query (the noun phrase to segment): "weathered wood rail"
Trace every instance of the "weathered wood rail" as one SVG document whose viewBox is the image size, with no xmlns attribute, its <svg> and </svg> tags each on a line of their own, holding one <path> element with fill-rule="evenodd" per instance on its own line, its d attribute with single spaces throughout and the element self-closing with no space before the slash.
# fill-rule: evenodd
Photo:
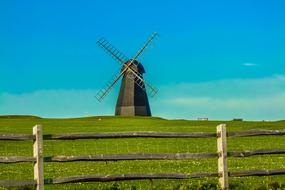
<svg viewBox="0 0 285 190">
<path fill-rule="evenodd" d="M 43 140 L 69 140 L 90 139 L 104 139 L 127 138 L 209 138 L 211 137 L 216 138 L 218 133 L 196 132 L 116 132 L 114 133 L 101 133 L 79 134 L 47 134 L 43 135 Z M 252 136 L 275 135 L 285 135 L 285 130 L 246 130 L 248 131 L 227 132 L 227 137 L 248 137 Z M 31 140 L 35 139 L 35 135 L 19 134 L 0 134 L 0 140 L 7 140 L 20 141 Z"/>
<path fill-rule="evenodd" d="M 81 156 L 47 156 L 43 158 L 45 162 L 64 162 L 87 161 L 115 161 L 136 160 L 187 160 L 191 159 L 214 158 L 218 158 L 219 154 L 217 153 L 186 153 L 164 154 L 149 154 L 139 153 L 137 154 L 109 154 L 111 155 L 106 154 Z M 247 151 L 236 151 L 227 153 L 227 157 L 248 157 L 262 155 L 285 154 L 285 149 L 259 149 L 261 150 Z M 15 156 L 7 157 L 0 156 L 0 163 L 11 163 L 30 162 L 34 162 L 37 160 L 33 157 L 19 157 Z"/>
<path fill-rule="evenodd" d="M 14 156 L 6 157 L 0 156 L 0 163 L 11 164 L 11 163 L 28 162 L 34 163 L 34 180 L 0 180 L 0 186 L 17 186 L 36 185 L 37 189 L 44 189 L 44 184 L 59 184 L 85 182 L 103 182 L 127 180 L 164 179 L 183 179 L 209 177 L 218 177 L 220 185 L 224 189 L 229 188 L 228 177 L 264 176 L 273 175 L 281 175 L 285 174 L 285 169 L 265 170 L 252 170 L 229 172 L 227 166 L 227 157 L 247 157 L 263 155 L 281 154 L 285 154 L 285 149 L 263 149 L 248 151 L 237 151 L 227 152 L 227 137 L 246 137 L 270 135 L 285 135 L 285 130 L 253 130 L 233 132 L 227 132 L 224 124 L 217 126 L 217 133 L 195 132 L 131 132 L 109 133 L 77 134 L 42 134 L 41 126 L 38 125 L 33 128 L 33 135 L 21 134 L 0 134 L 0 140 L 22 141 L 31 140 L 34 142 L 33 157 Z M 146 154 L 142 153 L 138 154 L 108 154 L 77 156 L 43 156 L 43 140 L 67 140 L 90 139 L 116 139 L 118 138 L 217 138 L 218 151 L 215 153 L 194 153 L 152 154 Z M 43 162 L 65 162 L 88 161 L 115 161 L 138 160 L 179 160 L 202 159 L 205 158 L 218 158 L 218 172 L 214 173 L 203 173 L 181 174 L 177 173 L 143 174 L 125 174 L 103 175 L 94 175 L 72 176 L 63 178 L 49 179 L 44 179 L 43 166 Z"/>
</svg>

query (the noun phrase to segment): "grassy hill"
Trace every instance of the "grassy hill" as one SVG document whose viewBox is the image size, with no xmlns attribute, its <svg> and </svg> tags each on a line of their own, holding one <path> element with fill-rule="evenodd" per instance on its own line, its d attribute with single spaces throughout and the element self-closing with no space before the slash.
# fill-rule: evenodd
<svg viewBox="0 0 285 190">
<path fill-rule="evenodd" d="M 0 133 L 8 133 L 31 134 L 33 126 L 37 124 L 43 125 L 44 134 L 79 133 L 145 131 L 174 132 L 215 132 L 217 124 L 226 123 L 228 131 L 236 131 L 254 129 L 285 129 L 285 121 L 267 122 L 216 121 L 203 121 L 169 120 L 158 118 L 132 117 L 113 117 L 109 116 L 66 119 L 46 119 L 34 116 L 0 116 Z M 216 152 L 216 139 L 212 138 L 208 139 L 152 139 L 135 138 L 131 139 L 113 139 L 91 140 L 61 141 L 44 141 L 44 152 L 45 156 L 59 155 L 78 155 L 113 154 L 138 153 L 161 153 Z M 151 173 L 176 172 L 188 174 L 194 172 L 217 172 L 217 159 L 197 159 L 195 160 L 169 161 L 129 161 L 107 162 L 84 162 L 62 163 L 45 163 L 45 178 L 51 178 L 87 174 L 113 174 L 136 173 Z M 207 179 L 187 180 L 165 180 L 117 182 L 105 183 L 92 183 L 46 186 L 46 189 L 149 189 L 210 189 L 208 188 L 216 189 L 218 183 L 216 178 Z M 247 158 L 229 158 L 229 167 L 230 171 L 235 171 L 251 169 L 270 169 L 285 168 L 285 155 L 272 155 L 270 156 L 259 156 Z M 234 138 L 228 138 L 228 151 L 249 150 L 272 148 L 285 148 L 285 136 L 266 136 L 268 137 Z M 230 178 L 230 182 L 232 189 L 255 189 L 259 188 L 272 189 L 279 187 L 285 189 L 285 176 L 273 176 L 271 177 L 262 177 Z M 0 179 L 33 179 L 33 168 L 31 163 L 19 164 L 0 164 Z M 0 156 L 32 156 L 32 142 L 0 141 Z"/>
</svg>

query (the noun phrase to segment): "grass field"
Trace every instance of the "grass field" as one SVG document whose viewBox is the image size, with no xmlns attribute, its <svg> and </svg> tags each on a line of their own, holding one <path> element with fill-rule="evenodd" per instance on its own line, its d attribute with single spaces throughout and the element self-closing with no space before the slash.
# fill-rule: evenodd
<svg viewBox="0 0 285 190">
<path fill-rule="evenodd" d="M 123 117 L 98 117 L 67 119 L 43 119 L 35 117 L 5 117 L 3 115 L 0 119 L 0 133 L 10 133 L 31 134 L 33 126 L 37 124 L 43 125 L 44 134 L 75 133 L 114 132 L 141 131 L 178 132 L 215 132 L 217 124 L 226 123 L 228 131 L 235 131 L 255 129 L 285 129 L 285 121 L 271 122 L 196 121 L 178 120 L 167 120 L 159 118 L 151 118 L 137 117 L 133 118 Z M 212 138 L 206 139 L 147 139 L 137 138 L 133 139 L 116 139 L 61 141 L 44 141 L 44 156 L 61 155 L 84 155 L 107 154 L 134 153 L 171 153 L 204 152 L 216 152 L 216 139 Z M 84 162 L 62 163 L 45 163 L 45 178 L 53 178 L 86 174 L 113 174 L 136 173 L 149 173 L 176 172 L 188 174 L 194 172 L 217 172 L 217 159 L 197 159 L 195 160 L 171 161 L 129 161 L 107 162 Z M 154 180 L 100 183 L 89 183 L 58 185 L 47 185 L 44 189 L 181 189 L 218 189 L 218 180 L 215 178 L 204 178 L 206 179 L 184 180 Z M 285 155 L 272 155 L 270 156 L 259 156 L 247 158 L 230 158 L 228 163 L 230 171 L 235 171 L 253 169 L 272 169 L 285 168 Z M 249 150 L 272 148 L 285 148 L 285 136 L 266 136 L 258 137 L 228 138 L 228 151 Z M 231 189 L 285 189 L 285 175 L 280 176 L 235 178 L 230 178 Z M 33 170 L 32 163 L 18 164 L 0 164 L 0 180 L 9 179 L 33 179 Z M 32 156 L 32 142 L 26 141 L 22 142 L 8 141 L 0 141 L 0 156 Z"/>
</svg>

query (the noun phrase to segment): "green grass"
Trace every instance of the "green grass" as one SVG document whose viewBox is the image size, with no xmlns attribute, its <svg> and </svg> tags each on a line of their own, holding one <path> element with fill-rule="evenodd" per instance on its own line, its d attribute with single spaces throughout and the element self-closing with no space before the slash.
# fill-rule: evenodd
<svg viewBox="0 0 285 190">
<path fill-rule="evenodd" d="M 143 131 L 180 132 L 215 132 L 217 124 L 226 123 L 228 131 L 237 131 L 255 129 L 285 129 L 285 121 L 273 122 L 244 122 L 222 121 L 197 121 L 175 120 L 167 120 L 159 118 L 129 117 L 97 117 L 66 119 L 44 119 L 32 116 L 0 116 L 0 133 L 8 133 L 31 134 L 33 126 L 37 124 L 43 125 L 44 134 L 77 133 L 112 132 Z M 107 154 L 138 153 L 171 153 L 204 152 L 216 152 L 216 139 L 212 138 L 208 139 L 158 139 L 135 138 L 131 139 L 113 139 L 91 140 L 59 141 L 44 141 L 44 152 L 45 156 L 59 155 L 84 155 Z M 45 163 L 45 178 L 53 178 L 86 174 L 112 174 L 135 173 L 151 173 L 174 172 L 189 174 L 193 172 L 217 172 L 217 159 L 195 159 L 193 160 L 171 161 L 129 161 L 107 162 L 84 162 L 62 163 Z M 218 182 L 216 178 L 204 178 L 206 179 L 184 180 L 157 180 L 133 181 L 102 183 L 84 183 L 60 185 L 46 185 L 46 189 L 218 189 Z M 235 171 L 253 169 L 272 169 L 285 168 L 285 155 L 273 155 L 271 156 L 259 156 L 247 158 L 230 158 L 228 163 L 230 171 Z M 260 136 L 262 137 L 239 138 L 228 138 L 228 151 L 249 150 L 272 148 L 285 148 L 285 136 Z M 285 175 L 279 176 L 235 178 L 230 178 L 231 189 L 285 189 Z M 32 163 L 20 163 L 18 164 L 0 164 L 0 179 L 33 179 L 33 170 Z M 28 141 L 21 142 L 11 141 L 0 141 L 0 156 L 32 156 L 32 142 Z"/>
</svg>

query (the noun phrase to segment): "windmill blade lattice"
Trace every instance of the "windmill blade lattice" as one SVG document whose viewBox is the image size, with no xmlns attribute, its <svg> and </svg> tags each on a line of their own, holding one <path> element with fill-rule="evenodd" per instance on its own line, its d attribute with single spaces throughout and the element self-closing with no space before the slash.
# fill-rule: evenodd
<svg viewBox="0 0 285 190">
<path fill-rule="evenodd" d="M 127 75 L 128 78 L 132 79 L 135 83 L 137 85 L 144 90 L 148 90 L 147 91 L 151 97 L 153 97 L 157 94 L 158 90 L 158 88 L 157 88 L 148 81 L 144 79 L 143 78 L 141 74 L 133 70 L 130 70 L 130 71 Z"/>
<path fill-rule="evenodd" d="M 148 47 L 150 43 L 151 43 L 154 38 L 158 36 L 158 33 L 156 32 L 154 32 L 144 45 L 138 52 L 134 57 L 131 62 L 132 62 L 138 59 L 138 58 L 146 48 L 147 47 Z"/>
<path fill-rule="evenodd" d="M 147 88 L 147 90 L 152 97 L 158 92 L 157 88 L 154 86 L 149 82 L 143 79 L 143 77 L 141 73 L 135 71 L 132 67 L 132 65 L 134 65 L 138 66 L 139 62 L 137 61 L 136 61 L 142 53 L 149 45 L 152 41 L 158 35 L 155 31 L 151 36 L 146 42 L 144 45 L 133 58 L 134 59 L 130 59 L 122 53 L 110 43 L 105 39 L 103 38 L 97 41 L 97 44 L 108 54 L 112 57 L 118 62 L 124 66 L 125 67 L 119 71 L 121 72 L 119 72 L 112 77 L 103 89 L 102 89 L 96 94 L 96 98 L 100 101 L 110 92 L 113 87 L 122 76 L 126 73 L 127 73 L 127 77 L 134 81 L 139 87 L 145 91 Z"/>
<path fill-rule="evenodd" d="M 118 62 L 122 64 L 123 64 L 129 60 L 127 56 L 126 56 L 121 52 L 105 39 L 103 38 L 101 38 L 101 39 L 97 41 L 97 44 L 108 54 L 112 57 Z"/>
<path fill-rule="evenodd" d="M 154 97 L 158 92 L 158 88 L 157 88 L 148 81 L 146 80 L 144 80 L 146 87 L 147 91 L 151 97 Z"/>
<path fill-rule="evenodd" d="M 105 84 L 104 88 L 103 88 L 100 90 L 98 92 L 95 96 L 98 101 L 101 102 L 108 93 L 109 95 L 109 93 L 112 89 L 116 83 L 121 77 L 124 73 L 120 71 L 116 73 L 115 73 L 111 79 Z"/>
</svg>

